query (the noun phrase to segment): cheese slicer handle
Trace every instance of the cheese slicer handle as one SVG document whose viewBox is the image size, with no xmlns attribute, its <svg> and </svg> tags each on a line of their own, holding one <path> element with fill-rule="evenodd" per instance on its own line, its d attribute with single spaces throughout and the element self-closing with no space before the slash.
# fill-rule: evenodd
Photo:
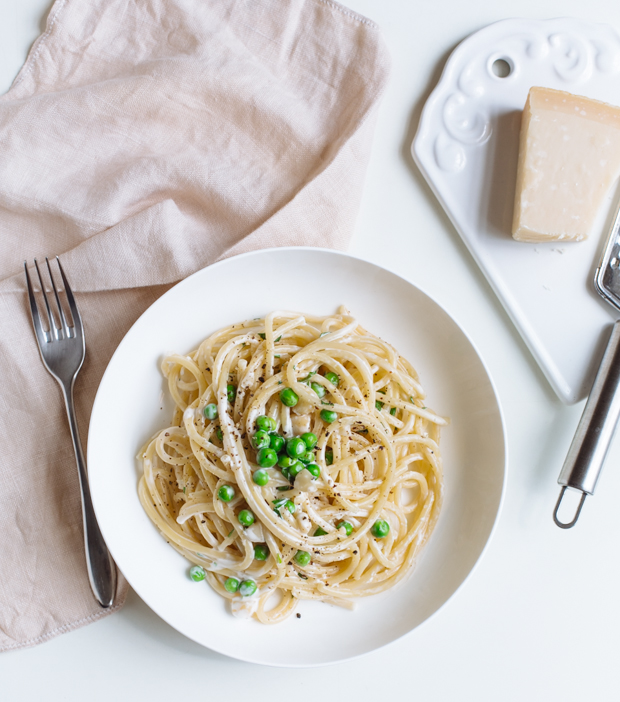
<svg viewBox="0 0 620 702">
<path fill-rule="evenodd" d="M 556 525 L 564 529 L 573 527 L 577 521 L 586 496 L 593 494 L 620 415 L 620 319 L 614 323 L 610 337 L 592 388 L 558 480 L 562 488 L 553 515 Z M 572 488 L 581 492 L 582 496 L 573 519 L 569 522 L 563 522 L 558 519 L 558 511 L 567 488 Z"/>
</svg>

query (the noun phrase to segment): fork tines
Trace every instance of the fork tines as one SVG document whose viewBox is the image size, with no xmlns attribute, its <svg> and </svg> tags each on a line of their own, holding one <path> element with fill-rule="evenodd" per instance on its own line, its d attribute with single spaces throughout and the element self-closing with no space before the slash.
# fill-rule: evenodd
<svg viewBox="0 0 620 702">
<path fill-rule="evenodd" d="M 59 296 L 60 292 L 47 257 L 45 259 L 55 303 L 51 304 L 36 257 L 34 263 L 39 281 L 41 294 L 45 304 L 48 332 L 42 321 L 28 269 L 27 262 L 24 260 L 24 267 L 27 283 L 30 307 L 36 334 L 40 343 L 48 343 L 76 337 L 76 327 L 81 327 L 81 322 L 75 301 L 70 287 L 58 256 L 55 258 L 60 272 L 69 309 L 71 315 L 67 315 Z"/>
</svg>

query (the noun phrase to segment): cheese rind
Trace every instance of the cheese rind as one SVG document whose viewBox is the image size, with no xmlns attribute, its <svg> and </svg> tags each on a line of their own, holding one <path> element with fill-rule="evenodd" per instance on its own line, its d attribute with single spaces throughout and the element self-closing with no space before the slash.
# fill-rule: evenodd
<svg viewBox="0 0 620 702">
<path fill-rule="evenodd" d="M 533 87 L 529 93 L 522 119 L 513 224 L 513 238 L 519 241 L 530 242 L 581 240 L 588 236 L 597 213 L 608 191 L 620 174 L 620 108 L 598 101 L 547 88 Z"/>
</svg>

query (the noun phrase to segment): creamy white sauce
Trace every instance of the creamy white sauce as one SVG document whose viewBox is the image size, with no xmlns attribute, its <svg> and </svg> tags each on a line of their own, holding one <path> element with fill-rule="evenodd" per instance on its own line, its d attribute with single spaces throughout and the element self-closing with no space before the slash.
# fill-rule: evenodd
<svg viewBox="0 0 620 702">
<path fill-rule="evenodd" d="M 258 599 L 253 598 L 255 596 L 249 597 L 235 596 L 230 602 L 232 615 L 237 618 L 242 619 L 250 619 L 257 609 L 258 605 Z"/>
<path fill-rule="evenodd" d="M 293 414 L 300 417 L 304 415 L 310 414 L 314 408 L 312 404 L 311 404 L 305 400 L 301 399 L 295 406 L 291 408 Z"/>
<path fill-rule="evenodd" d="M 311 423 L 311 415 L 305 414 L 297 415 L 293 414 L 291 417 L 291 423 L 293 431 L 296 435 L 300 435 L 310 431 Z"/>
<path fill-rule="evenodd" d="M 231 611 L 234 617 L 242 619 L 249 619 L 256 612 L 258 605 L 260 593 L 260 589 L 257 585 L 256 591 L 250 596 L 245 597 L 238 592 L 230 601 L 231 607 Z M 240 584 L 245 580 L 251 580 L 255 582 L 253 578 L 243 573 L 237 572 L 234 577 L 238 580 Z"/>
<path fill-rule="evenodd" d="M 243 533 L 246 538 L 250 541 L 254 543 L 264 543 L 265 539 L 263 531 L 262 526 L 259 522 L 254 522 L 250 527 L 244 529 Z"/>
<path fill-rule="evenodd" d="M 316 491 L 316 486 L 314 482 L 313 477 L 308 470 L 304 469 L 296 476 L 294 484 L 294 488 L 301 491 L 313 492 Z"/>
</svg>

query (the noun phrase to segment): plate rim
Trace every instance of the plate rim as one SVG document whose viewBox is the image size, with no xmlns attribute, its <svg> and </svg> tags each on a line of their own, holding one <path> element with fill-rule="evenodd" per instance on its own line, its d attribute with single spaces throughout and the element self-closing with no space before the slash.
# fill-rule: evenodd
<svg viewBox="0 0 620 702">
<path fill-rule="evenodd" d="M 100 402 L 101 389 L 120 350 L 127 343 L 127 339 L 141 319 L 164 298 L 196 276 L 201 275 L 207 270 L 227 265 L 232 261 L 275 252 L 292 251 L 302 251 L 317 252 L 353 260 L 372 266 L 397 278 L 420 292 L 439 308 L 457 328 L 471 346 L 486 375 L 496 404 L 501 429 L 502 453 L 501 477 L 502 485 L 495 515 L 485 543 L 471 568 L 463 580 L 442 604 L 416 626 L 391 640 L 360 653 L 328 661 L 305 663 L 274 663 L 246 656 L 232 654 L 207 645 L 179 629 L 164 617 L 151 605 L 149 596 L 145 596 L 138 591 L 123 572 L 123 576 L 132 589 L 154 614 L 177 632 L 205 649 L 241 662 L 277 668 L 305 669 L 316 668 L 347 662 L 369 655 L 394 644 L 417 631 L 438 615 L 457 595 L 471 578 L 485 555 L 496 532 L 503 509 L 507 487 L 508 465 L 509 458 L 506 425 L 503 408 L 495 382 L 486 362 L 470 335 L 448 310 L 421 286 L 411 281 L 387 267 L 361 257 L 343 251 L 323 247 L 301 246 L 284 246 L 252 250 L 222 259 L 200 269 L 176 283 L 146 308 L 131 325 L 114 351 L 107 364 L 98 386 L 89 419 L 87 451 L 87 465 L 89 467 L 93 442 L 90 441 L 94 418 Z M 98 523 L 97 500 L 93 498 L 93 506 Z"/>
</svg>

